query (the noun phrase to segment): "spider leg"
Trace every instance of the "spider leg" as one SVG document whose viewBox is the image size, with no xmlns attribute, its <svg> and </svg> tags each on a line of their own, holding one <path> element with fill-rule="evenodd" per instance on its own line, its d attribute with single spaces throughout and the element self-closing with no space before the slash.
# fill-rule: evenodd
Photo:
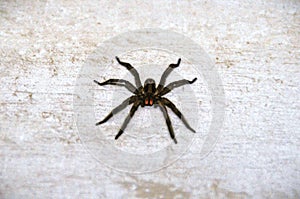
<svg viewBox="0 0 300 199">
<path fill-rule="evenodd" d="M 198 78 L 195 78 L 191 81 L 185 79 L 173 82 L 169 84 L 165 87 L 162 90 L 159 94 L 161 96 L 162 96 L 168 93 L 175 88 L 188 84 L 190 84 L 194 83 L 197 79 Z"/>
<path fill-rule="evenodd" d="M 164 72 L 161 77 L 159 84 L 157 88 L 157 92 L 159 92 L 163 89 L 166 79 L 168 76 L 172 71 L 172 70 L 180 65 L 181 60 L 179 57 L 177 64 L 170 64 L 166 70 Z"/>
<path fill-rule="evenodd" d="M 166 98 L 162 98 L 161 101 L 164 104 L 168 107 L 180 118 L 187 128 L 193 132 L 193 133 L 197 133 L 196 132 L 188 123 L 184 116 L 177 108 L 170 100 Z"/>
<path fill-rule="evenodd" d="M 134 114 L 137 110 L 140 104 L 140 101 L 136 101 L 132 107 L 129 114 L 128 114 L 121 127 L 118 133 L 115 137 L 116 140 L 122 135 L 125 129 L 130 121 Z"/>
<path fill-rule="evenodd" d="M 106 81 L 101 83 L 95 80 L 93 81 L 96 83 L 101 86 L 108 85 L 113 85 L 122 86 L 129 90 L 131 92 L 135 94 L 138 94 L 138 91 L 135 86 L 130 83 L 129 81 L 121 79 L 110 79 Z"/>
<path fill-rule="evenodd" d="M 109 120 L 112 116 L 116 114 L 122 110 L 128 105 L 132 104 L 133 103 L 138 99 L 137 96 L 132 96 L 130 97 L 125 100 L 119 105 L 115 108 L 101 121 L 95 124 L 98 125 L 102 124 Z"/>
<path fill-rule="evenodd" d="M 140 79 L 139 74 L 135 68 L 130 64 L 125 62 L 122 62 L 117 56 L 115 57 L 119 64 L 127 68 L 127 71 L 128 69 L 130 73 L 134 76 L 136 85 L 139 90 L 143 89 L 142 88 L 141 80 Z"/>
<path fill-rule="evenodd" d="M 164 117 L 166 121 L 167 126 L 171 137 L 175 143 L 176 144 L 177 144 L 177 140 L 176 140 L 174 132 L 171 121 L 169 117 L 168 112 L 165 106 L 162 102 L 158 102 L 158 104 L 160 108 L 163 113 Z"/>
</svg>

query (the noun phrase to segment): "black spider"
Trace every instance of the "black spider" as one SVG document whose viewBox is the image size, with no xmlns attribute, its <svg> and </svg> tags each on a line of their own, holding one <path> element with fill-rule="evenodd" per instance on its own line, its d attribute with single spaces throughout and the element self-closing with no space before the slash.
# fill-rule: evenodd
<svg viewBox="0 0 300 199">
<path fill-rule="evenodd" d="M 133 104 L 131 108 L 130 112 L 123 123 L 118 133 L 115 137 L 116 140 L 122 135 L 127 125 L 140 105 L 143 107 L 146 106 L 158 105 L 163 113 L 171 137 L 177 145 L 177 143 L 171 121 L 169 117 L 168 112 L 166 106 L 172 110 L 182 121 L 188 129 L 195 133 L 196 132 L 188 123 L 185 118 L 182 114 L 172 102 L 168 99 L 162 96 L 168 93 L 175 88 L 188 84 L 194 83 L 197 79 L 196 77 L 191 81 L 185 79 L 173 82 L 164 87 L 167 76 L 171 73 L 172 70 L 180 65 L 181 59 L 178 60 L 177 64 L 170 64 L 168 68 L 164 72 L 162 75 L 158 86 L 156 87 L 155 81 L 149 77 L 145 82 L 143 87 L 139 75 L 139 74 L 135 68 L 128 63 L 122 62 L 117 56 L 116 59 L 119 64 L 127 68 L 134 77 L 135 81 L 136 87 L 128 81 L 123 79 L 110 79 L 106 81 L 101 83 L 95 80 L 93 81 L 101 86 L 106 85 L 115 85 L 124 87 L 135 94 L 128 98 L 115 108 L 101 121 L 95 124 L 98 125 L 103 124 L 111 118 L 115 114 L 116 114 L 122 110 L 128 105 Z"/>
</svg>

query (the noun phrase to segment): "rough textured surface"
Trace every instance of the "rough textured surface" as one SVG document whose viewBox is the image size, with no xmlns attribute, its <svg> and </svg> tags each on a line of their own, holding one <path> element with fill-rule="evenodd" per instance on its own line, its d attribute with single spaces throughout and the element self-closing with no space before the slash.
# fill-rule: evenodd
<svg viewBox="0 0 300 199">
<path fill-rule="evenodd" d="M 154 3 L 143 1 L 88 1 L 84 3 L 80 1 L 35 1 L 0 1 L 0 75 L 1 79 L 0 90 L 0 198 L 122 198 L 158 198 L 163 196 L 170 198 L 300 198 L 300 143 L 300 114 L 299 95 L 300 70 L 299 31 L 300 17 L 298 1 L 199 1 L 158 1 Z M 154 173 L 135 175 L 117 172 L 100 164 L 83 147 L 77 134 L 73 116 L 73 88 L 81 66 L 100 43 L 121 32 L 148 27 L 170 29 L 188 36 L 204 48 L 215 61 L 225 89 L 226 99 L 226 116 L 221 136 L 214 150 L 205 159 L 198 159 L 198 145 L 193 145 L 188 153 L 171 166 Z"/>
</svg>

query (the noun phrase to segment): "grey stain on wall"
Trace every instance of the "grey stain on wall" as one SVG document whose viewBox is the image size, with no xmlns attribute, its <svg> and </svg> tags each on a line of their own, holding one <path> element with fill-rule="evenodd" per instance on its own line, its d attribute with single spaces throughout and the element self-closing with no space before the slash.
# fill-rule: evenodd
<svg viewBox="0 0 300 199">
<path fill-rule="evenodd" d="M 190 198 L 190 193 L 187 192 L 179 188 L 176 188 L 174 185 L 170 184 L 163 184 L 155 182 L 147 181 L 137 181 L 139 182 L 134 185 L 132 183 L 126 182 L 119 182 L 122 186 L 129 190 L 134 188 L 134 196 L 138 198 Z"/>
</svg>

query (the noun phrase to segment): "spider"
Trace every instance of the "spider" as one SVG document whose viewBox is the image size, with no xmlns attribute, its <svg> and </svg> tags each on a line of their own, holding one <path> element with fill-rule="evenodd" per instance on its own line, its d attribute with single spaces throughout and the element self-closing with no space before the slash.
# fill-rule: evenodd
<svg viewBox="0 0 300 199">
<path fill-rule="evenodd" d="M 118 133 L 115 137 L 115 141 L 122 135 L 126 127 L 137 110 L 139 106 L 143 107 L 148 106 L 160 107 L 164 117 L 171 137 L 176 145 L 177 142 L 169 115 L 166 107 L 170 108 L 182 121 L 187 128 L 194 133 L 196 132 L 188 123 L 183 115 L 171 101 L 163 96 L 171 91 L 175 88 L 188 84 L 194 83 L 197 79 L 196 77 L 191 81 L 184 79 L 177 81 L 175 81 L 165 86 L 166 79 L 173 69 L 180 65 L 181 60 L 179 57 L 177 64 L 170 64 L 167 68 L 162 75 L 158 86 L 156 88 L 156 84 L 154 80 L 150 78 L 146 79 L 143 87 L 139 75 L 139 74 L 135 68 L 131 64 L 121 61 L 117 56 L 115 57 L 119 64 L 125 67 L 134 77 L 136 86 L 126 80 L 122 79 L 110 79 L 101 83 L 95 80 L 93 81 L 97 84 L 101 86 L 108 85 L 113 85 L 120 86 L 124 87 L 134 94 L 130 97 L 125 100 L 119 105 L 112 110 L 102 121 L 96 123 L 96 125 L 102 124 L 108 121 L 114 115 L 121 111 L 127 107 L 127 105 L 133 104 L 129 113 L 125 119 Z"/>
</svg>

